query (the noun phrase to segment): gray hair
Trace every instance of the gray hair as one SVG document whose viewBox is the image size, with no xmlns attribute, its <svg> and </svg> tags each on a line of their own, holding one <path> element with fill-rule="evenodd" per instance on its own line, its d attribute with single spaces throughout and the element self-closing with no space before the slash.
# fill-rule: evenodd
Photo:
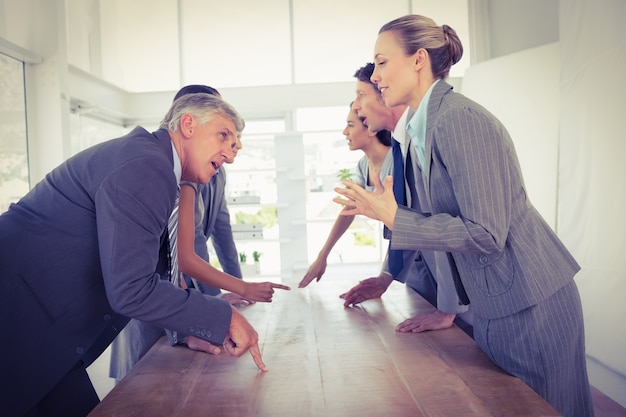
<svg viewBox="0 0 626 417">
<path fill-rule="evenodd" d="M 177 132 L 180 127 L 180 120 L 183 115 L 187 113 L 192 115 L 201 125 L 206 123 L 212 119 L 215 115 L 222 115 L 231 120 L 234 124 L 236 128 L 237 134 L 241 134 L 245 126 L 244 120 L 235 109 L 235 108 L 217 96 L 204 93 L 195 93 L 184 95 L 175 100 L 160 124 L 160 128 L 166 129 L 172 132 Z"/>
</svg>

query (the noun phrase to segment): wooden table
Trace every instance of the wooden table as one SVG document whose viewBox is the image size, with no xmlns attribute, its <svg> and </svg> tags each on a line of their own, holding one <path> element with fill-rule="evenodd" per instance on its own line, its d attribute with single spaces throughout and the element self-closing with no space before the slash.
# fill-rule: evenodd
<svg viewBox="0 0 626 417">
<path fill-rule="evenodd" d="M 457 327 L 417 334 L 401 334 L 394 330 L 396 324 L 417 313 L 431 311 L 432 307 L 407 286 L 394 282 L 381 299 L 367 301 L 354 308 L 344 308 L 339 296 L 363 277 L 346 277 L 328 272 L 323 280 L 304 289 L 297 289 L 298 276 L 284 283 L 293 287 L 290 292 L 277 291 L 273 303 L 260 303 L 240 309 L 259 333 L 261 351 L 269 372 L 258 372 L 250 354 L 235 359 L 224 354 L 215 356 L 192 351 L 184 347 L 171 347 L 163 337 L 135 367 L 103 400 L 89 416 L 241 416 L 303 417 L 308 416 L 353 417 L 412 416 L 559 416 L 557 412 L 521 381 L 497 368 L 467 335 Z"/>
</svg>

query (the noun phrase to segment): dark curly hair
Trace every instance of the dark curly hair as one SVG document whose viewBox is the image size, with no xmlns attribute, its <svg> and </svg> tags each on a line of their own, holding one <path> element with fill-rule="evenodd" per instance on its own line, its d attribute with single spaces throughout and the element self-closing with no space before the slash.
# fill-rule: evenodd
<svg viewBox="0 0 626 417">
<path fill-rule="evenodd" d="M 382 102 L 382 97 L 376 83 L 371 82 L 371 77 L 373 73 L 375 67 L 373 63 L 367 63 L 366 65 L 360 68 L 354 73 L 354 77 L 358 79 L 359 81 L 371 84 L 376 92 L 378 100 Z M 381 130 L 376 133 L 377 138 L 379 142 L 386 146 L 391 146 L 391 133 L 387 130 Z"/>
</svg>

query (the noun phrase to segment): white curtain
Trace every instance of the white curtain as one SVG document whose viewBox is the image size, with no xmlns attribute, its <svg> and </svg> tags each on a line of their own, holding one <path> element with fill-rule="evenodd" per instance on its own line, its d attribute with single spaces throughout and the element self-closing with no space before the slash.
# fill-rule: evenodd
<svg viewBox="0 0 626 417">
<path fill-rule="evenodd" d="M 558 231 L 583 268 L 576 278 L 582 296 L 586 328 L 587 352 L 590 357 L 614 371 L 626 381 L 626 304 L 626 137 L 626 87 L 624 83 L 626 72 L 626 2 L 619 0 L 602 0 L 598 1 L 560 1 L 560 40 L 561 53 L 560 100 L 561 106 L 559 144 Z M 626 404 L 626 387 L 622 385 L 621 400 Z"/>
<path fill-rule="evenodd" d="M 484 105 L 504 123 L 514 140 L 524 175 L 528 193 L 533 203 L 571 251 L 583 268 L 576 278 L 583 304 L 587 351 L 591 383 L 626 407 L 626 94 L 626 1 L 618 0 L 582 1 L 561 0 L 559 4 L 559 43 L 538 47 L 473 65 L 466 72 L 462 86 L 462 93 Z"/>
</svg>

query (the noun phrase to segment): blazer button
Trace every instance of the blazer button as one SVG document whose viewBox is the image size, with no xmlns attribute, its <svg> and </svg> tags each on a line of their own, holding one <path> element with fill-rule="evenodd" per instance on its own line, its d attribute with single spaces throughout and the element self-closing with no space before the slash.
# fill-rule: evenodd
<svg viewBox="0 0 626 417">
<path fill-rule="evenodd" d="M 76 354 L 79 355 L 83 355 L 84 353 L 84 348 L 82 347 L 77 347 L 76 350 Z"/>
<path fill-rule="evenodd" d="M 488 263 L 488 257 L 486 255 L 482 254 L 481 256 L 480 254 L 479 261 L 482 265 L 483 263 L 483 265 Z"/>
<path fill-rule="evenodd" d="M 110 321 L 112 317 L 111 314 L 105 314 L 103 317 L 104 320 L 106 321 Z"/>
</svg>

